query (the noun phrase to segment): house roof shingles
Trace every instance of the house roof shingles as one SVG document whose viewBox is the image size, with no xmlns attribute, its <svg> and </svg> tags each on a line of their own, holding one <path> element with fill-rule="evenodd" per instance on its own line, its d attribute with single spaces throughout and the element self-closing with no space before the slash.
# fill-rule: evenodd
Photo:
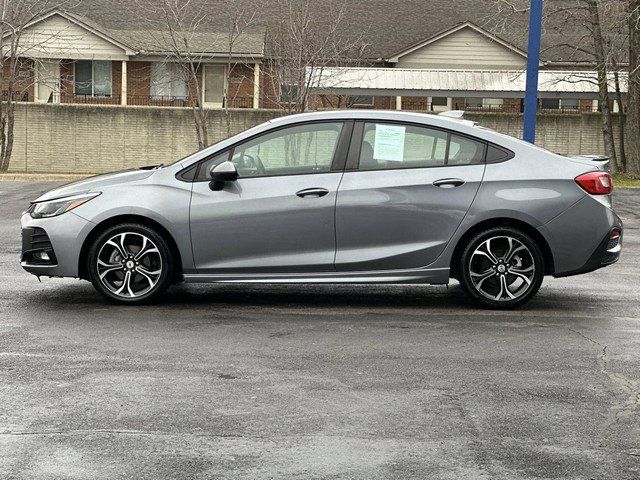
<svg viewBox="0 0 640 480">
<path fill-rule="evenodd" d="M 494 0 L 351 0 L 345 4 L 343 0 L 313 0 L 313 11 L 330 19 L 332 13 L 344 6 L 347 19 L 341 22 L 346 36 L 358 30 L 366 45 L 365 56 L 370 59 L 386 59 L 420 42 L 468 21 L 523 51 L 527 51 L 528 14 L 526 10 L 515 12 L 502 8 Z M 158 51 L 159 29 L 163 23 L 162 14 L 158 9 L 158 2 L 151 0 L 82 0 L 72 11 L 88 19 L 114 38 L 138 50 Z M 218 49 L 220 54 L 228 51 L 228 22 L 226 14 L 230 5 L 229 0 L 198 0 L 192 3 L 194 9 L 206 16 L 206 20 L 198 23 L 197 34 L 192 35 L 194 51 L 208 52 Z M 250 28 L 234 45 L 234 52 L 258 55 L 269 51 L 268 29 L 281 21 L 278 7 L 282 5 L 282 0 L 234 0 L 235 8 L 244 3 L 257 12 L 254 18 L 255 27 Z M 573 35 L 576 43 L 584 38 L 584 33 L 577 33 L 576 27 L 568 29 L 551 25 L 552 15 L 547 17 L 542 42 L 544 61 L 561 62 L 582 62 L 591 60 L 588 54 L 563 46 L 554 47 L 555 42 L 570 43 Z"/>
</svg>

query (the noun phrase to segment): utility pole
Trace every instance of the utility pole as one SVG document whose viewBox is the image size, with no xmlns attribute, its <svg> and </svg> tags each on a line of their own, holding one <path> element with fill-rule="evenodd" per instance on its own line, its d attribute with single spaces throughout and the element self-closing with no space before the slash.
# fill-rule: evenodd
<svg viewBox="0 0 640 480">
<path fill-rule="evenodd" d="M 540 59 L 542 16 L 543 0 L 530 0 L 530 7 L 529 34 L 527 57 L 526 84 L 523 135 L 524 140 L 531 143 L 535 143 L 535 135 L 537 106 L 538 74 Z"/>
</svg>

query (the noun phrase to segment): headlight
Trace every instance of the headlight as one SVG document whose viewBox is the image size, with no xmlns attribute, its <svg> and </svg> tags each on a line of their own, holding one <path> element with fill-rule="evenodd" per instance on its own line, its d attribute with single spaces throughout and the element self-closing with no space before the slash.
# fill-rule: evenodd
<svg viewBox="0 0 640 480">
<path fill-rule="evenodd" d="M 27 211 L 31 216 L 33 218 L 46 218 L 56 216 L 69 211 L 85 203 L 99 195 L 102 192 L 91 193 L 69 196 L 47 201 L 32 203 Z"/>
</svg>

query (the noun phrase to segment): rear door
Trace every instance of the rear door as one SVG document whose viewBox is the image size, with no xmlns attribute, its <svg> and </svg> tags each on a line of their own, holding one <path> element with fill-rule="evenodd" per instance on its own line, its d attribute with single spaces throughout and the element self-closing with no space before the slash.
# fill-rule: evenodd
<svg viewBox="0 0 640 480">
<path fill-rule="evenodd" d="M 481 141 L 451 132 L 419 125 L 384 122 L 366 122 L 355 125 L 345 173 L 338 192 L 336 208 L 336 270 L 341 271 L 362 271 L 417 268 L 429 265 L 439 256 L 466 214 L 478 190 L 485 168 L 484 160 L 486 145 Z"/>
<path fill-rule="evenodd" d="M 198 272 L 206 274 L 235 273 L 275 273 L 332 271 L 335 254 L 335 205 L 337 189 L 343 173 L 344 163 L 352 126 L 351 122 L 317 122 L 292 125 L 269 132 L 243 142 L 234 147 L 201 163 L 193 188 L 190 212 L 190 224 L 194 261 Z M 240 177 L 236 182 L 227 182 L 222 191 L 211 191 L 208 182 L 210 169 L 229 159 L 233 160 Z"/>
</svg>

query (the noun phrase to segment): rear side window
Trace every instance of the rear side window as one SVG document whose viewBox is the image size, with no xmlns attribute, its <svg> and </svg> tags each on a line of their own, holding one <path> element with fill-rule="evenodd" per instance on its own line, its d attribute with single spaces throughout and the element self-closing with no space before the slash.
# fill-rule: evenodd
<svg viewBox="0 0 640 480">
<path fill-rule="evenodd" d="M 495 163 L 504 161 L 509 159 L 513 157 L 513 153 L 509 151 L 491 144 L 489 144 L 487 148 L 486 161 L 488 163 Z"/>
<path fill-rule="evenodd" d="M 485 147 L 484 142 L 474 140 L 470 138 L 436 129 L 411 125 L 379 123 L 365 123 L 364 127 L 359 159 L 358 170 L 369 170 L 434 167 L 449 165 L 461 165 L 484 163 Z"/>
<path fill-rule="evenodd" d="M 451 136 L 447 162 L 448 165 L 463 165 L 483 163 L 484 157 L 484 143 L 465 137 L 452 134 Z"/>
<path fill-rule="evenodd" d="M 359 170 L 373 170 L 395 168 L 408 168 L 440 166 L 445 164 L 446 156 L 447 133 L 439 130 L 408 125 L 373 123 L 365 123 L 359 161 Z"/>
</svg>

